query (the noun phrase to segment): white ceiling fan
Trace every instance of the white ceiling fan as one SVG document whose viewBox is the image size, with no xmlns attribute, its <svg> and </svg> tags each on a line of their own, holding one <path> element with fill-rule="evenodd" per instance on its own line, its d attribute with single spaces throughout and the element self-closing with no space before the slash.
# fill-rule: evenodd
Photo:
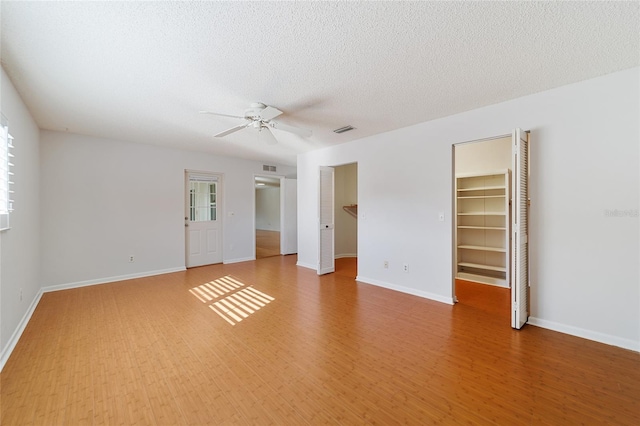
<svg viewBox="0 0 640 426">
<path fill-rule="evenodd" d="M 213 136 L 216 137 L 223 137 L 230 134 L 249 127 L 256 129 L 259 133 L 259 138 L 264 140 L 269 144 L 276 144 L 277 141 L 270 129 L 276 129 L 288 132 L 304 137 L 312 136 L 311 130 L 290 126 L 273 120 L 273 118 L 280 116 L 283 112 L 274 107 L 266 105 L 262 103 L 252 103 L 249 109 L 246 110 L 243 116 L 225 114 L 207 111 L 200 111 L 200 113 L 209 114 L 226 117 L 236 118 L 245 120 L 244 123 L 226 130 Z"/>
</svg>

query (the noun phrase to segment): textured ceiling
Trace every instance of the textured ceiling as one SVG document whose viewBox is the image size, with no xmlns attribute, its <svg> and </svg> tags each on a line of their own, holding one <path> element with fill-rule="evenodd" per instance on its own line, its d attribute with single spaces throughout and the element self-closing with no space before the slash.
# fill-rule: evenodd
<svg viewBox="0 0 640 426">
<path fill-rule="evenodd" d="M 1 1 L 1 62 L 41 128 L 208 152 L 295 165 L 295 154 L 434 119 L 639 65 L 640 61 L 640 2 L 330 2 L 15 2 Z M 313 130 L 309 139 L 275 130 L 279 145 L 262 144 L 250 128 L 219 139 L 211 135 L 241 123 L 236 119 L 197 114 L 200 109 L 240 115 L 256 100 L 282 109 L 281 122 Z M 337 136 L 331 130 L 349 124 L 357 129 Z"/>
</svg>

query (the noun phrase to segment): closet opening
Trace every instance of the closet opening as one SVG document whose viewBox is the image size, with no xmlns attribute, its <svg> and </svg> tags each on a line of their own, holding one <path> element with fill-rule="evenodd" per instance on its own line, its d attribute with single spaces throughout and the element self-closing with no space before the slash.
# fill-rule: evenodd
<svg viewBox="0 0 640 426">
<path fill-rule="evenodd" d="M 280 177 L 259 176 L 255 176 L 255 258 L 258 259 L 267 257 L 278 256 L 281 254 L 281 206 Z"/>
<path fill-rule="evenodd" d="M 355 278 L 357 274 L 358 220 L 358 171 L 357 162 L 343 165 L 319 168 L 319 191 L 320 195 L 319 212 L 319 246 L 318 274 L 335 273 Z"/>
<path fill-rule="evenodd" d="M 453 192 L 454 218 L 453 230 L 454 264 L 453 296 L 458 303 L 471 306 L 507 323 L 510 318 L 513 328 L 519 328 L 527 321 L 529 309 L 528 248 L 528 134 L 516 128 L 513 134 L 494 138 L 457 144 L 453 146 L 454 186 Z"/>
<path fill-rule="evenodd" d="M 334 193 L 335 201 L 334 205 L 335 211 L 335 247 L 336 273 L 355 278 L 357 275 L 357 252 L 358 230 L 358 212 L 357 208 L 358 202 L 358 182 L 357 178 L 358 170 L 357 163 L 352 163 L 335 167 L 335 189 Z"/>
</svg>

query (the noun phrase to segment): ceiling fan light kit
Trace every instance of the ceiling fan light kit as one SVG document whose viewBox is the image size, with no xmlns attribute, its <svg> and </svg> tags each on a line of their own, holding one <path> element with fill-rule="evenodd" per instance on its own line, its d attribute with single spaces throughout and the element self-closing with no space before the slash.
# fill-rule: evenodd
<svg viewBox="0 0 640 426">
<path fill-rule="evenodd" d="M 258 138 L 260 142 L 264 142 L 269 145 L 273 145 L 277 144 L 277 140 L 272 133 L 267 127 L 261 127 L 258 134 Z"/>
<path fill-rule="evenodd" d="M 245 123 L 231 128 L 214 135 L 214 137 L 223 137 L 248 127 L 252 127 L 258 131 L 258 139 L 269 144 L 276 144 L 277 140 L 270 130 L 275 129 L 295 134 L 304 137 L 308 137 L 312 134 L 311 130 L 296 127 L 284 124 L 273 120 L 273 118 L 280 116 L 283 112 L 274 107 L 257 102 L 250 104 L 250 108 L 245 111 L 244 116 L 231 115 L 207 111 L 199 111 L 202 113 L 245 120 Z"/>
</svg>

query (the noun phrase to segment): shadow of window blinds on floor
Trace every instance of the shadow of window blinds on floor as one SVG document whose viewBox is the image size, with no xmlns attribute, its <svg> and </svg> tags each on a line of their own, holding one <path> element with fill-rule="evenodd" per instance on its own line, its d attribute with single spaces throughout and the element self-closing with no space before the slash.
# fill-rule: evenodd
<svg viewBox="0 0 640 426">
<path fill-rule="evenodd" d="M 234 325 L 247 318 L 276 299 L 247 285 L 229 276 L 225 276 L 190 289 L 190 293 L 204 303 L 210 303 L 208 307 L 230 324 Z"/>
</svg>

